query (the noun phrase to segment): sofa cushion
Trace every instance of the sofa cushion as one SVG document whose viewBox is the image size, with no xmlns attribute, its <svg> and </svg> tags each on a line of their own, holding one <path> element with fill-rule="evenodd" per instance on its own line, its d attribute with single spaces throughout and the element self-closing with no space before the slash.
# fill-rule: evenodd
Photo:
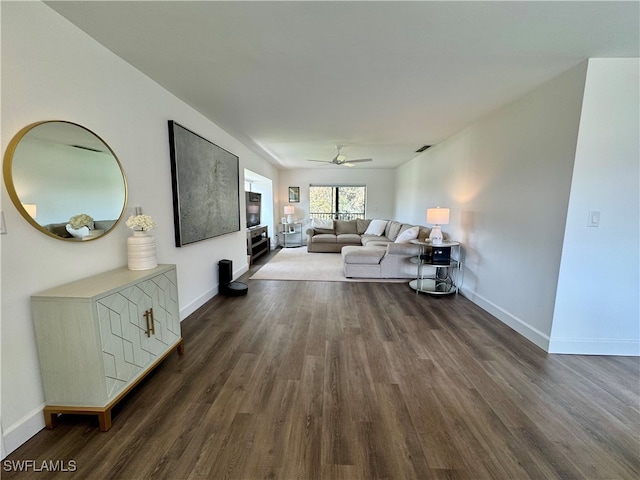
<svg viewBox="0 0 640 480">
<path fill-rule="evenodd" d="M 373 235 L 362 235 L 361 237 L 361 241 L 362 245 L 366 246 L 377 245 L 385 245 L 391 241 L 385 237 Z"/>
<path fill-rule="evenodd" d="M 404 229 L 397 237 L 395 240 L 396 243 L 406 243 L 417 238 L 419 233 L 419 227 L 417 226 Z"/>
<path fill-rule="evenodd" d="M 345 246 L 342 250 L 343 263 L 351 264 L 378 264 L 385 255 L 387 249 L 383 247 L 367 247 Z"/>
<path fill-rule="evenodd" d="M 345 234 L 338 234 L 337 237 L 337 243 L 341 244 L 360 245 L 361 245 L 361 239 L 360 235 L 353 233 L 349 233 Z"/>
<path fill-rule="evenodd" d="M 329 233 L 334 234 L 334 219 L 312 219 L 312 227 L 318 233 Z"/>
<path fill-rule="evenodd" d="M 317 234 L 312 237 L 312 242 L 315 243 L 337 243 L 337 236 L 333 234 Z"/>
<path fill-rule="evenodd" d="M 115 224 L 117 220 L 101 220 L 97 221 L 94 221 L 94 228 L 97 229 L 108 230 L 112 228 Z"/>
<path fill-rule="evenodd" d="M 400 232 L 400 230 L 403 225 L 402 223 L 394 221 L 389 221 L 391 222 L 388 222 L 385 229 L 384 234 L 389 240 L 394 241 L 396 239 Z"/>
<path fill-rule="evenodd" d="M 344 234 L 357 234 L 356 221 L 354 220 L 336 220 L 334 224 L 335 232 L 337 235 Z"/>
<path fill-rule="evenodd" d="M 388 222 L 385 220 L 381 220 L 375 219 L 371 221 L 364 234 L 367 235 L 372 235 L 381 236 L 385 232 L 385 228 Z"/>
<path fill-rule="evenodd" d="M 357 233 L 361 235 L 365 233 L 368 227 L 371 222 L 371 219 L 356 219 L 356 225 Z"/>
<path fill-rule="evenodd" d="M 408 243 L 398 243 L 392 242 L 386 245 L 387 251 L 387 255 L 415 256 L 417 256 L 420 250 L 420 246 L 410 242 Z"/>
</svg>

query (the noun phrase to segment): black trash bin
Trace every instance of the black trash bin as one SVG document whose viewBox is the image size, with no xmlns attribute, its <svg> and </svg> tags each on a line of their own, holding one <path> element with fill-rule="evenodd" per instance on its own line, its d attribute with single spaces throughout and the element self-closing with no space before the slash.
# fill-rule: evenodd
<svg viewBox="0 0 640 480">
<path fill-rule="evenodd" d="M 225 296 L 239 296 L 244 295 L 248 292 L 248 287 L 245 283 L 232 281 L 232 275 L 233 269 L 231 260 L 224 259 L 219 261 L 218 265 L 219 267 L 219 293 Z"/>
</svg>

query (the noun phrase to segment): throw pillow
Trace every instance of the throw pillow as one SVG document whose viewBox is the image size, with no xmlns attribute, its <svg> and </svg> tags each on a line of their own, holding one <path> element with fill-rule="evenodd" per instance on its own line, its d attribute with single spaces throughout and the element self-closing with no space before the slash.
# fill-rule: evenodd
<svg viewBox="0 0 640 480">
<path fill-rule="evenodd" d="M 379 220 L 373 219 L 365 232 L 366 235 L 371 235 L 380 236 L 384 233 L 387 222 L 386 220 Z"/>
<path fill-rule="evenodd" d="M 366 231 L 371 221 L 370 219 L 356 219 L 356 223 L 357 233 L 360 234 L 364 234 Z"/>
<path fill-rule="evenodd" d="M 313 219 L 313 228 L 316 234 L 334 234 L 334 225 L 332 219 Z"/>
<path fill-rule="evenodd" d="M 430 233 L 430 229 L 426 227 L 422 226 L 420 226 L 418 237 L 418 239 L 422 239 L 423 240 L 428 239 Z"/>
<path fill-rule="evenodd" d="M 335 220 L 335 232 L 337 235 L 342 234 L 357 234 L 356 224 L 355 220 Z"/>
<path fill-rule="evenodd" d="M 389 221 L 386 227 L 384 235 L 391 241 L 395 241 L 395 240 L 399 234 L 403 225 L 402 223 L 394 221 Z"/>
<path fill-rule="evenodd" d="M 313 218 L 312 223 L 313 228 L 325 229 L 329 229 L 333 230 L 334 226 L 333 225 L 333 219 L 319 219 Z"/>
<path fill-rule="evenodd" d="M 405 230 L 399 234 L 394 243 L 407 243 L 411 240 L 417 239 L 419 231 L 419 226 L 415 226 Z"/>
</svg>

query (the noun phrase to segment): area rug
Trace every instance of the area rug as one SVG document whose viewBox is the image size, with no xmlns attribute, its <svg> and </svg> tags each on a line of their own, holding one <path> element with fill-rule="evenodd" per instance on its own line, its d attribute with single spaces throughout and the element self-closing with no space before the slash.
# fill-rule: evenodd
<svg viewBox="0 0 640 480">
<path fill-rule="evenodd" d="M 267 263 L 258 270 L 250 279 L 255 280 L 280 280 L 309 281 L 356 282 L 388 282 L 407 283 L 409 279 L 360 279 L 346 278 L 343 273 L 342 256 L 338 253 L 309 253 L 305 247 L 297 248 L 283 248 Z"/>
</svg>

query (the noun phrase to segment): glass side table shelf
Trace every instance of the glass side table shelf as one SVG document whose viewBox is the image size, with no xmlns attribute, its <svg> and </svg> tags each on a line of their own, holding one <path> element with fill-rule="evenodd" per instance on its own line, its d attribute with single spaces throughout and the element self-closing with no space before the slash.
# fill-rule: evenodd
<svg viewBox="0 0 640 480">
<path fill-rule="evenodd" d="M 418 256 L 411 258 L 411 262 L 417 265 L 417 272 L 416 279 L 409 283 L 410 287 L 418 293 L 422 292 L 433 295 L 446 295 L 458 292 L 460 275 L 462 266 L 460 260 L 460 242 L 444 241 L 440 244 L 434 245 L 429 241 L 414 240 L 410 242 L 420 247 Z M 427 277 L 424 272 L 424 266 L 435 267 L 435 273 L 431 273 Z"/>
<path fill-rule="evenodd" d="M 280 233 L 282 237 L 282 241 L 281 243 L 283 248 L 302 247 L 302 226 L 301 222 L 295 222 L 290 224 L 281 224 L 282 229 Z"/>
</svg>

